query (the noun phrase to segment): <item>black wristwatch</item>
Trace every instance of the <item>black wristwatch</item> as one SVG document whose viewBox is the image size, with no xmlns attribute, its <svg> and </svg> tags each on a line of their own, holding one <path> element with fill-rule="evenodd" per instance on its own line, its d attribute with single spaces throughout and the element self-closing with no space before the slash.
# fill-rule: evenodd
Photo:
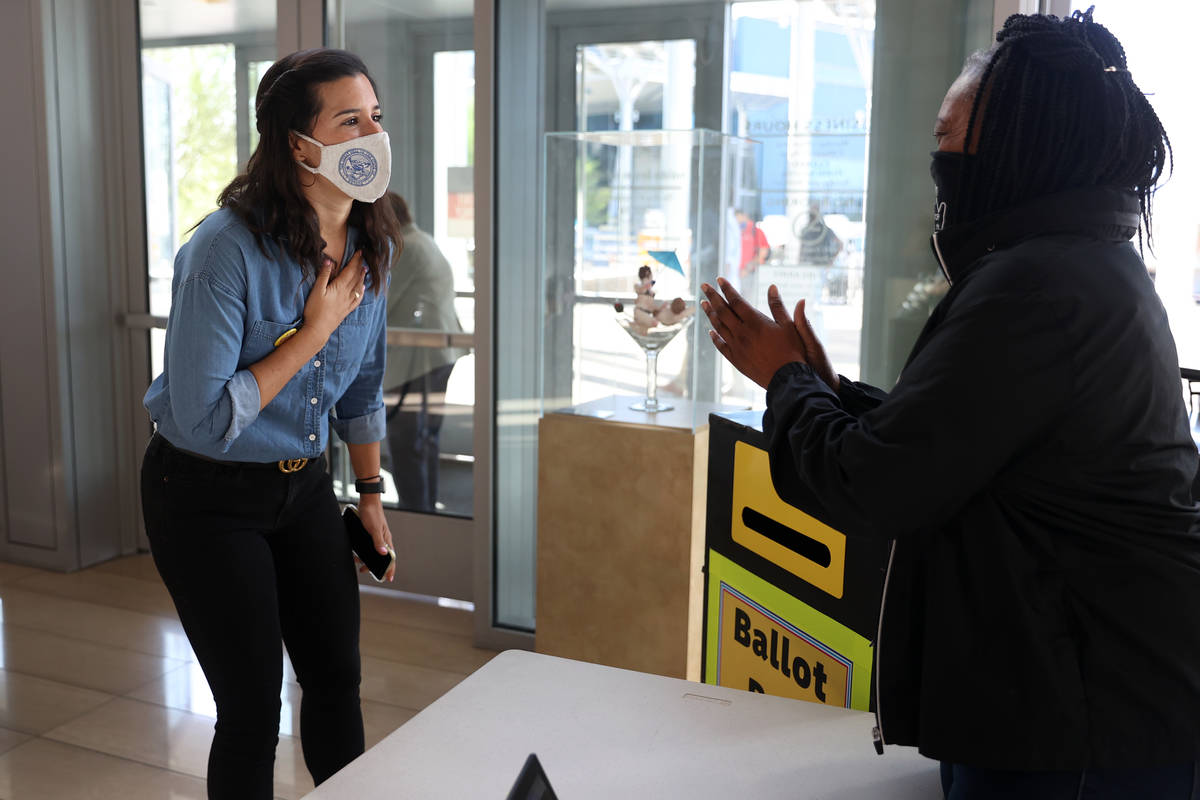
<svg viewBox="0 0 1200 800">
<path fill-rule="evenodd" d="M 380 494 L 384 493 L 384 483 L 381 476 L 374 476 L 365 480 L 361 479 L 356 479 L 355 484 L 356 491 L 360 494 Z"/>
</svg>

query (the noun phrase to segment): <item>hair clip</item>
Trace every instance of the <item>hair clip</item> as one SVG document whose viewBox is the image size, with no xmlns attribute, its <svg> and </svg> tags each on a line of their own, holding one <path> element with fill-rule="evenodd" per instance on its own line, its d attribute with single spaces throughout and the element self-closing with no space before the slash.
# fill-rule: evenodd
<svg viewBox="0 0 1200 800">
<path fill-rule="evenodd" d="M 1109 73 L 1122 73 L 1129 74 L 1129 69 L 1120 68 L 1113 66 L 1108 66 L 1103 69 L 1104 72 Z"/>
</svg>

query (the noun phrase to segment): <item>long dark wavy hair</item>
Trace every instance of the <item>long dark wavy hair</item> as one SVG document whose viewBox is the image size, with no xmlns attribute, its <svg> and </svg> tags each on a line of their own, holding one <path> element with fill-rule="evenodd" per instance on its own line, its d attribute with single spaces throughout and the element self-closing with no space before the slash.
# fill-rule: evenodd
<svg viewBox="0 0 1200 800">
<path fill-rule="evenodd" d="M 1171 161 L 1171 143 L 1154 109 L 1131 77 L 1123 47 L 1112 33 L 1092 18 L 1092 8 L 1063 19 L 1040 15 L 1014 15 L 1007 19 L 990 51 L 974 56 L 967 64 L 980 69 L 981 74 L 966 134 L 969 143 L 978 130 L 978 173 L 973 192 L 966 192 L 964 214 L 968 220 L 1040 196 L 1080 187 L 1113 186 L 1137 193 L 1147 243 L 1152 244 L 1151 199 L 1159 179 L 1168 172 Z"/>
<path fill-rule="evenodd" d="M 320 111 L 319 84 L 363 74 L 378 93 L 377 87 L 361 58 L 344 50 L 319 48 L 292 53 L 274 63 L 263 76 L 256 94 L 256 126 L 260 139 L 244 173 L 234 178 L 218 197 L 218 206 L 235 211 L 255 234 L 262 251 L 269 255 L 266 239 L 271 239 L 311 275 L 320 268 L 325 243 L 320 234 L 318 218 L 302 191 L 297 167 L 291 153 L 289 132 L 295 130 L 310 136 Z M 399 227 L 389 202 L 363 203 L 355 200 L 347 223 L 360 231 L 359 245 L 376 294 L 383 290 L 390 254 L 401 247 Z"/>
</svg>

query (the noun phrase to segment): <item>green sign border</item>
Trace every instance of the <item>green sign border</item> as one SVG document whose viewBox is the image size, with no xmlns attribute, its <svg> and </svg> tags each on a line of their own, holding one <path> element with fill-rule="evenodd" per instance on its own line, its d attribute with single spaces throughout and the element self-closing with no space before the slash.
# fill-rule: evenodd
<svg viewBox="0 0 1200 800">
<path fill-rule="evenodd" d="M 705 623 L 705 644 L 706 652 L 704 682 L 715 686 L 719 658 L 720 586 L 725 583 L 802 631 L 840 653 L 852 662 L 851 709 L 869 711 L 873 648 L 868 640 L 847 627 L 790 595 L 710 548 L 708 552 L 707 593 L 707 613 Z"/>
</svg>

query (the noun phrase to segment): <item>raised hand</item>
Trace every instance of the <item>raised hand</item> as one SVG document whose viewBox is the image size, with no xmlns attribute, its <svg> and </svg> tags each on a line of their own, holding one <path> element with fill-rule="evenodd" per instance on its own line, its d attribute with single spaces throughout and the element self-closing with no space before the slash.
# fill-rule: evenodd
<svg viewBox="0 0 1200 800">
<path fill-rule="evenodd" d="M 812 328 L 805 314 L 806 300 L 802 299 L 797 304 L 790 318 L 787 313 L 777 288 L 773 284 L 768 291 L 768 303 L 774 318 L 779 325 L 791 324 L 796 328 L 804 347 L 805 360 L 821 380 L 836 392 L 839 388 L 840 382 L 838 375 L 834 370 L 822 345 Z"/>
<path fill-rule="evenodd" d="M 726 280 L 718 278 L 719 291 L 707 283 L 701 287 L 707 298 L 701 305 L 712 325 L 710 336 L 717 348 L 735 368 L 765 389 L 779 368 L 793 362 L 808 363 L 805 344 L 797 327 L 784 311 L 782 324 L 773 306 L 783 309 L 776 286 L 771 286 L 768 294 L 772 299 L 772 309 L 775 319 L 770 318 L 750 306 Z"/>
<path fill-rule="evenodd" d="M 348 263 L 336 277 L 331 278 L 333 262 L 327 259 L 318 273 L 305 305 L 304 314 L 305 326 L 318 331 L 326 340 L 340 324 L 360 303 L 365 289 L 366 268 L 363 262 L 361 251 L 356 251 Z"/>
</svg>

